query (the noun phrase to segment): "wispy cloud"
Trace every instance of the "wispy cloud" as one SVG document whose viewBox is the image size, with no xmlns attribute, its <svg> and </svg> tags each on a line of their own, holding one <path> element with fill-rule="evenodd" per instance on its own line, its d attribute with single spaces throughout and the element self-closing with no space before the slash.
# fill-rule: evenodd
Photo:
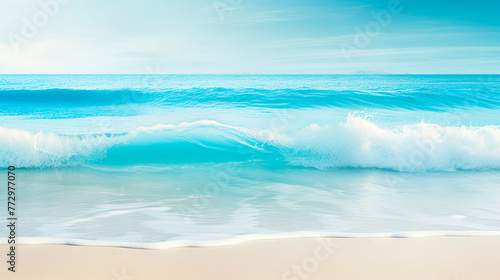
<svg viewBox="0 0 500 280">
<path fill-rule="evenodd" d="M 30 0 L 23 4 L 0 0 L 0 73 L 143 73 L 146 65 L 162 65 L 167 73 L 305 73 L 348 73 L 361 69 L 392 73 L 433 72 L 499 72 L 500 22 L 487 18 L 492 12 L 475 9 L 476 14 L 456 14 L 437 2 L 432 8 L 415 1 L 400 14 L 394 16 L 390 24 L 382 29 L 367 46 L 352 55 L 351 63 L 346 60 L 339 46 L 343 43 L 353 43 L 360 29 L 364 33 L 368 22 L 373 21 L 371 11 L 383 8 L 385 3 L 369 0 L 357 4 L 347 0 L 325 1 L 244 1 L 226 14 L 225 20 L 221 21 L 210 2 L 193 0 L 179 1 L 172 0 L 141 2 L 137 0 L 117 1 L 75 1 L 26 45 L 15 55 L 6 34 L 13 30 L 19 32 L 23 26 L 22 17 L 32 16 L 38 5 L 36 0 Z M 460 16 L 467 18 L 467 22 L 454 19 Z M 489 8 L 498 8 L 498 3 Z"/>
</svg>

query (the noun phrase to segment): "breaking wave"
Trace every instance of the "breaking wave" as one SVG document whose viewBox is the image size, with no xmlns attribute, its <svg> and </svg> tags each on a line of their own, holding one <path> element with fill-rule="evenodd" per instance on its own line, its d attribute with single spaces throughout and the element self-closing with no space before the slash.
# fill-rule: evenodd
<svg viewBox="0 0 500 280">
<path fill-rule="evenodd" d="M 210 120 L 202 120 L 188 123 L 172 124 L 160 124 L 150 127 L 140 127 L 127 133 L 115 134 L 61 135 L 52 133 L 27 131 L 0 127 L 0 166 L 5 167 L 12 164 L 22 168 L 43 168 L 79 165 L 114 165 L 191 163 L 245 161 L 265 161 L 274 164 L 285 164 L 322 169 L 337 168 L 373 168 L 409 172 L 415 172 L 500 169 L 500 127 L 492 125 L 486 126 L 465 126 L 457 127 L 426 123 L 411 124 L 385 128 L 359 116 L 348 116 L 345 121 L 337 124 L 323 125 L 312 124 L 297 130 L 248 128 L 228 125 Z"/>
</svg>

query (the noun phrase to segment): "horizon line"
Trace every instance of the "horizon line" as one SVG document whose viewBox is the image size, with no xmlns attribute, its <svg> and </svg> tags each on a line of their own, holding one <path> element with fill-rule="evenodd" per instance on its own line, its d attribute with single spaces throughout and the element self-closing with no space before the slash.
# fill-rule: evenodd
<svg viewBox="0 0 500 280">
<path fill-rule="evenodd" d="M 158 75 L 156 76 L 164 75 L 162 76 L 169 75 L 237 75 L 241 76 L 262 75 L 354 75 L 370 75 L 374 76 L 381 75 L 500 75 L 500 73 L 238 73 L 174 73 L 0 73 L 0 76 L 15 75 Z"/>
</svg>

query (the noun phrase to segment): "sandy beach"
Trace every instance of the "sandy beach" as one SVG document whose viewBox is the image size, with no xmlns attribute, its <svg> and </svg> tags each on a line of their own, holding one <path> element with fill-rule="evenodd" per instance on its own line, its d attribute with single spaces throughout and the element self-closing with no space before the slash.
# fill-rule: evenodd
<svg viewBox="0 0 500 280">
<path fill-rule="evenodd" d="M 54 280 L 83 279 L 104 280 L 201 279 L 205 280 L 286 279 L 341 279 L 345 280 L 364 279 L 412 279 L 473 280 L 500 279 L 500 237 L 424 237 L 420 238 L 303 238 L 251 241 L 233 245 L 199 248 L 175 248 L 159 250 L 130 249 L 126 248 L 55 245 L 22 245 L 18 247 L 16 273 L 8 272 L 6 264 L 0 272 L 0 279 L 39 280 Z M 6 252 L 8 247 L 2 244 L 1 251 Z"/>
</svg>

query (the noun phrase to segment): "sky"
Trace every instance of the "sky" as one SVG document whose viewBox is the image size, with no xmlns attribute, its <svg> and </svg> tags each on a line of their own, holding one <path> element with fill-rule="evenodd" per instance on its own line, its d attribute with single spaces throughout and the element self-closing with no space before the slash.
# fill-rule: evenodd
<svg viewBox="0 0 500 280">
<path fill-rule="evenodd" d="M 458 74 L 477 73 L 500 74 L 500 2 L 496 0 L 474 1 L 452 0 L 300 0 L 104 0 L 0 0 L 0 74 L 283 74 L 339 74 L 362 73 L 425 74 Z"/>
</svg>

